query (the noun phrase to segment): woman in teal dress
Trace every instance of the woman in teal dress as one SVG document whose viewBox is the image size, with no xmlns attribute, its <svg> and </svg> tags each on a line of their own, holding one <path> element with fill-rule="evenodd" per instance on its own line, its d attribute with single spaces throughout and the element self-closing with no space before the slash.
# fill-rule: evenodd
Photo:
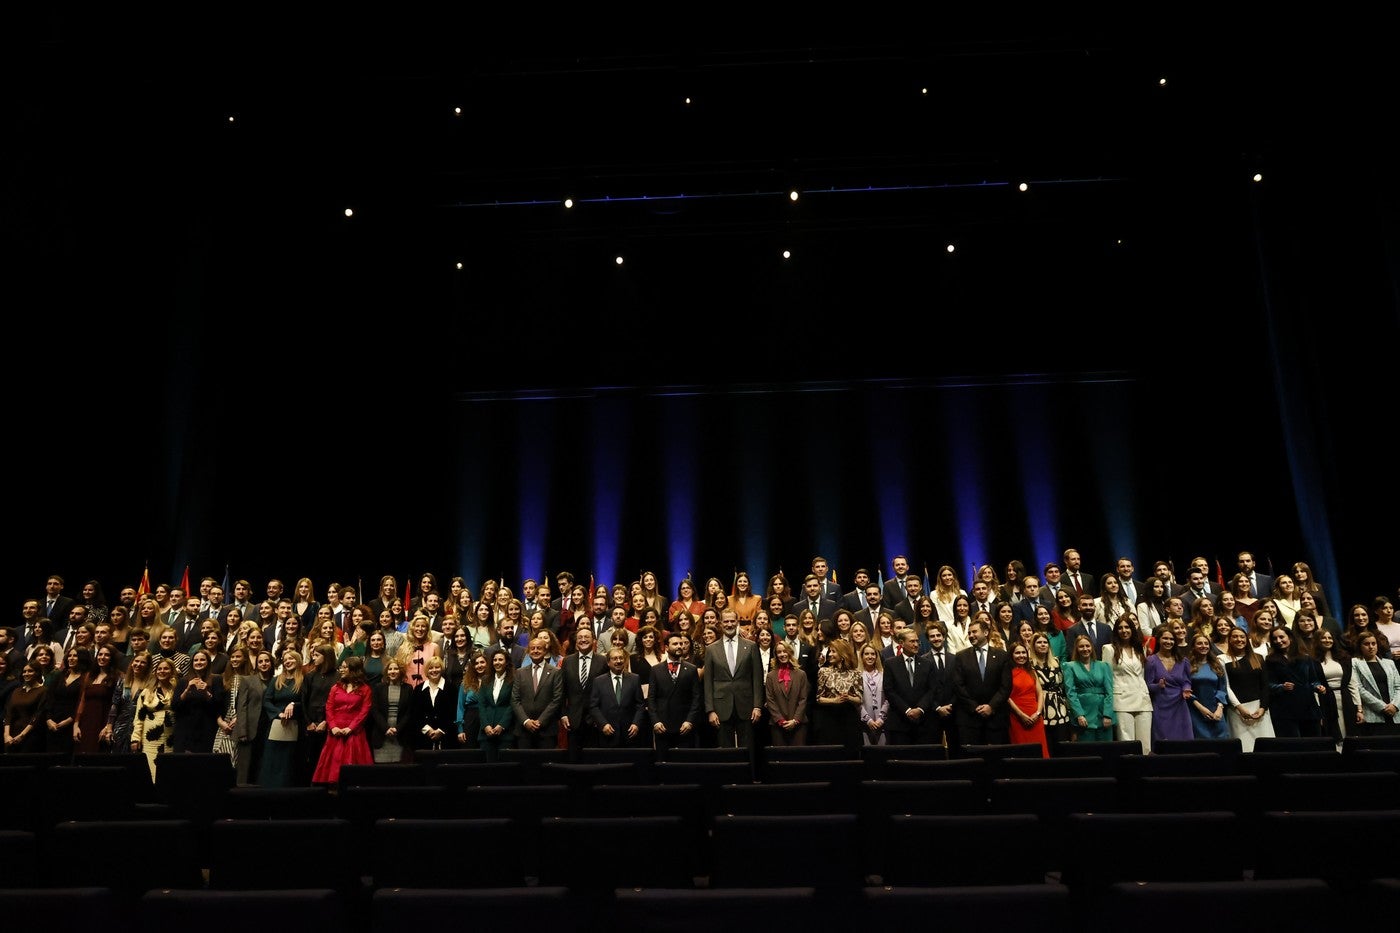
<svg viewBox="0 0 1400 933">
<path fill-rule="evenodd" d="M 1189 705 L 1194 736 L 1199 739 L 1230 738 L 1230 733 L 1225 714 L 1229 706 L 1226 677 L 1224 667 L 1218 656 L 1212 649 L 1212 641 L 1206 633 L 1198 633 L 1193 637 L 1190 664 L 1191 695 Z"/>
<path fill-rule="evenodd" d="M 270 723 L 269 733 L 264 748 L 258 781 L 261 786 L 284 787 L 293 786 L 296 770 L 298 745 L 302 735 L 304 706 L 303 697 L 303 679 L 300 653 L 292 648 L 283 653 L 282 671 L 268 683 L 263 700 L 263 709 Z"/>
<path fill-rule="evenodd" d="M 1061 659 L 1065 657 L 1065 638 L 1064 633 L 1055 627 L 1050 610 L 1045 605 L 1038 605 L 1035 610 L 1035 627 L 1038 632 L 1044 632 L 1049 642 L 1050 648 L 1056 658 Z"/>
<path fill-rule="evenodd" d="M 1111 667 L 1103 661 L 1095 660 L 1093 641 L 1086 635 L 1080 635 L 1075 640 L 1073 647 L 1073 659 L 1064 665 L 1066 691 L 1071 713 L 1071 721 L 1077 734 L 1077 741 L 1112 741 L 1115 722 L 1113 695 L 1113 676 Z"/>
<path fill-rule="evenodd" d="M 513 729 L 514 725 L 511 701 L 512 681 L 514 673 L 508 655 L 499 648 L 490 653 L 490 674 L 484 677 L 477 691 L 477 704 L 479 712 L 479 728 L 478 739 L 488 761 L 498 760 L 500 749 L 514 747 Z"/>
</svg>

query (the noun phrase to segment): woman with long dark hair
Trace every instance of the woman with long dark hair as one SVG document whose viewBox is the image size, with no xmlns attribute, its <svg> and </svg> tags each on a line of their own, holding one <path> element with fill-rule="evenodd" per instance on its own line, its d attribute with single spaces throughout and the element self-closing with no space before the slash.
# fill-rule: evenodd
<svg viewBox="0 0 1400 933">
<path fill-rule="evenodd" d="M 1239 740 L 1243 752 L 1252 752 L 1258 738 L 1275 736 L 1268 708 L 1269 694 L 1268 678 L 1261 657 L 1253 649 L 1244 630 L 1232 627 L 1225 656 L 1227 696 L 1230 705 L 1227 716 L 1231 736 Z"/>
<path fill-rule="evenodd" d="M 1113 673 L 1113 699 L 1116 718 L 1116 738 L 1121 741 L 1139 741 L 1143 754 L 1151 753 L 1152 717 L 1152 703 L 1146 680 L 1146 656 L 1139 622 L 1133 614 L 1127 612 L 1115 622 L 1110 643 L 1103 648 L 1102 659 Z"/>
<path fill-rule="evenodd" d="M 1188 740 L 1194 738 L 1188 703 L 1192 695 L 1189 664 L 1184 658 L 1184 652 L 1178 648 L 1178 635 L 1169 622 L 1160 627 L 1154 635 L 1156 652 L 1147 657 L 1145 671 L 1149 694 L 1153 700 L 1152 740 L 1154 744 L 1166 740 Z"/>
<path fill-rule="evenodd" d="M 357 765 L 374 763 L 366 736 L 366 722 L 369 717 L 371 704 L 370 689 L 365 682 L 363 658 L 349 657 L 339 665 L 339 679 L 331 688 L 326 704 L 327 735 L 312 778 L 312 783 L 334 785 L 338 783 L 340 769 L 346 764 Z"/>
<path fill-rule="evenodd" d="M 1284 737 L 1317 736 L 1321 734 L 1321 697 L 1328 692 L 1321 669 L 1313 657 L 1300 654 L 1296 643 L 1288 629 L 1279 626 L 1270 632 L 1271 651 L 1265 660 L 1265 669 L 1269 679 L 1271 716 L 1276 734 Z"/>
</svg>

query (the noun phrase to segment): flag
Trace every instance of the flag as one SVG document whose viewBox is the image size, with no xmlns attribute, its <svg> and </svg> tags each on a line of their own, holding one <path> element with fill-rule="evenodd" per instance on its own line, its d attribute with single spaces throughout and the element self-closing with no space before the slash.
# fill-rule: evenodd
<svg viewBox="0 0 1400 933">
<path fill-rule="evenodd" d="M 737 568 L 734 568 L 731 583 L 731 589 L 729 595 L 730 600 L 735 599 L 737 584 Z"/>
<path fill-rule="evenodd" d="M 137 595 L 138 601 L 149 595 L 151 591 L 151 587 L 149 577 L 149 568 L 147 564 L 143 571 L 141 580 L 138 586 Z"/>
<path fill-rule="evenodd" d="M 221 585 L 221 587 L 224 592 L 226 600 L 231 595 L 230 582 L 230 565 L 226 563 L 225 571 Z"/>
<path fill-rule="evenodd" d="M 924 575 L 923 584 L 924 592 L 932 598 L 933 590 L 931 586 L 931 582 L 927 564 L 924 564 Z"/>
<path fill-rule="evenodd" d="M 831 581 L 839 586 L 839 582 L 835 568 L 834 567 L 830 569 Z"/>
<path fill-rule="evenodd" d="M 189 565 L 187 564 L 184 570 L 180 586 L 181 590 L 185 593 L 187 599 L 190 593 L 189 584 Z"/>
<path fill-rule="evenodd" d="M 884 588 L 884 584 L 883 575 L 882 569 L 877 569 L 877 577 L 878 585 L 883 593 Z"/>
<path fill-rule="evenodd" d="M 1226 588 L 1222 566 L 1218 558 L 1215 560 L 1217 575 L 1217 582 L 1220 592 L 1224 592 Z"/>
<path fill-rule="evenodd" d="M 412 575 L 405 577 L 404 613 L 405 617 L 409 617 L 410 605 L 412 601 L 411 595 L 412 589 Z"/>
</svg>

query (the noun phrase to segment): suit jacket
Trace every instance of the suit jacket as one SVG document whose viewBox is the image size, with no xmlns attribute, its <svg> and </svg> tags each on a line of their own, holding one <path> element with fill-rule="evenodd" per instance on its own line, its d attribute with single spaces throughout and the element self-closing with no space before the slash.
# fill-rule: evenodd
<svg viewBox="0 0 1400 933">
<path fill-rule="evenodd" d="M 48 607 L 47 596 L 39 599 L 40 615 L 48 618 L 56 625 L 68 625 L 70 612 L 76 604 L 75 600 L 69 597 L 61 595 L 56 598 L 52 611 Z"/>
<path fill-rule="evenodd" d="M 975 648 L 969 647 L 955 655 L 952 671 L 952 683 L 958 720 L 982 722 L 983 718 L 976 713 L 976 707 L 982 704 L 990 705 L 994 711 L 991 722 L 1006 723 L 1008 715 L 1007 704 L 1011 688 L 1011 667 L 1008 655 L 1004 650 L 987 647 L 986 677 L 980 673 Z"/>
<path fill-rule="evenodd" d="M 839 602 L 840 607 L 844 608 L 853 613 L 858 613 L 866 608 L 866 604 L 863 600 L 863 593 L 857 590 L 853 590 L 843 595 Z"/>
<path fill-rule="evenodd" d="M 955 699 L 953 677 L 956 656 L 955 652 L 949 650 L 945 644 L 941 669 L 934 663 L 932 651 L 924 657 L 930 664 L 931 713 L 934 708 L 952 705 Z"/>
<path fill-rule="evenodd" d="M 1094 576 L 1081 570 L 1079 573 L 1083 592 L 1097 597 L 1099 593 L 1097 582 Z M 1070 571 L 1065 570 L 1062 575 L 1061 585 L 1068 587 L 1071 592 L 1075 592 L 1073 576 Z"/>
<path fill-rule="evenodd" d="M 775 669 L 766 675 L 764 683 L 765 706 L 774 725 L 794 719 L 801 723 L 808 721 L 808 712 L 810 684 L 806 674 L 801 668 L 794 666 L 791 681 L 788 689 L 784 691 L 779 679 L 779 671 Z"/>
<path fill-rule="evenodd" d="M 604 742 L 620 744 L 626 743 L 628 727 L 636 724 L 642 734 L 647 726 L 647 714 L 639 676 L 628 671 L 621 675 L 620 699 L 614 694 L 612 673 L 605 667 L 605 676 L 591 677 L 591 690 L 588 703 L 588 721 L 601 733 L 605 725 L 612 725 L 616 733 L 611 739 L 604 737 Z"/>
<path fill-rule="evenodd" d="M 893 657 L 885 666 L 884 694 L 888 704 L 888 716 L 885 727 L 887 731 L 902 733 L 917 730 L 933 711 L 931 675 L 933 669 L 925 657 L 916 657 L 914 678 L 910 679 L 905 656 Z M 917 707 L 924 711 L 924 716 L 918 724 L 907 717 L 907 711 Z"/>
<path fill-rule="evenodd" d="M 1271 595 L 1274 580 L 1273 576 L 1256 571 L 1255 572 L 1254 585 L 1256 592 L 1251 594 L 1261 598 Z"/>
<path fill-rule="evenodd" d="M 1381 723 L 1390 721 L 1383 710 L 1389 702 L 1400 706 L 1400 672 L 1392 659 L 1377 656 L 1387 681 L 1387 691 L 1383 694 L 1366 661 L 1360 657 L 1353 658 L 1351 663 L 1352 671 L 1351 689 L 1354 700 L 1362 711 L 1365 723 Z"/>
<path fill-rule="evenodd" d="M 572 730 L 581 730 L 589 713 L 590 698 L 592 686 L 591 681 L 603 674 L 609 673 L 605 654 L 599 652 L 595 649 L 590 656 L 588 686 L 580 683 L 581 656 L 577 653 L 571 654 L 566 657 L 561 667 L 563 698 L 561 714 L 569 717 Z"/>
<path fill-rule="evenodd" d="M 683 722 L 689 722 L 698 727 L 701 713 L 702 691 L 697 667 L 689 662 L 681 662 L 675 680 L 669 673 L 668 662 L 652 667 L 646 705 L 651 723 L 662 722 L 668 733 L 675 736 Z"/>
<path fill-rule="evenodd" d="M 554 727 L 562 705 L 563 697 L 563 678 L 560 669 L 543 664 L 538 692 L 534 685 L 534 668 L 524 668 L 516 673 L 511 690 L 511 705 L 517 734 L 525 734 L 524 720 L 539 720 L 541 733 Z"/>
<path fill-rule="evenodd" d="M 440 682 L 441 686 L 434 700 L 431 695 L 426 680 L 413 691 L 413 702 L 412 719 L 414 727 L 414 741 L 422 748 L 430 747 L 431 741 L 421 732 L 425 726 L 445 731 L 446 736 L 442 741 L 446 742 L 448 738 L 456 736 L 456 713 L 458 688 L 452 686 L 444 677 Z"/>
<path fill-rule="evenodd" d="M 492 692 L 494 688 L 494 673 L 485 678 L 477 693 L 481 735 L 484 739 L 484 729 L 489 726 L 505 726 L 505 731 L 500 738 L 506 744 L 512 744 L 514 740 L 513 734 L 515 721 L 512 702 L 513 688 L 511 683 L 506 683 L 501 691 L 499 699 L 493 699 Z"/>
<path fill-rule="evenodd" d="M 236 719 L 233 731 L 234 740 L 241 743 L 254 741 L 259 734 L 262 720 L 264 716 L 263 702 L 266 685 L 259 676 L 255 675 L 240 677 L 235 696 Z"/>
<path fill-rule="evenodd" d="M 823 580 L 821 584 L 821 589 L 820 594 L 823 599 L 828 599 L 839 606 L 843 596 L 838 584 L 828 580 Z"/>
<path fill-rule="evenodd" d="M 1090 637 L 1094 640 L 1095 660 L 1101 659 L 1103 647 L 1109 644 L 1112 639 L 1112 626 L 1101 622 L 1094 622 L 1094 634 Z M 1073 659 L 1073 645 L 1079 636 L 1089 634 L 1085 622 L 1078 622 L 1065 631 L 1066 656 Z"/>
<path fill-rule="evenodd" d="M 1043 606 L 1048 610 L 1053 611 L 1054 606 L 1053 601 L 1049 596 L 1047 590 L 1042 589 L 1035 600 L 1023 597 L 1020 601 L 1013 604 L 1013 626 L 1023 621 L 1035 622 L 1035 611 L 1038 606 Z"/>
<path fill-rule="evenodd" d="M 903 581 L 896 578 L 885 582 L 882 593 L 882 605 L 896 606 L 901 602 L 906 601 L 908 597 L 907 591 Z"/>
<path fill-rule="evenodd" d="M 822 596 L 817 603 L 816 617 L 818 621 L 830 618 L 834 615 L 838 608 L 836 601 Z M 794 616 L 799 614 L 804 610 L 812 607 L 805 594 L 801 598 L 797 599 L 793 605 L 792 609 Z"/>
<path fill-rule="evenodd" d="M 878 636 L 878 616 L 888 611 L 882 603 L 875 612 L 874 617 L 872 617 L 872 610 L 868 608 L 853 612 L 853 619 L 860 621 L 865 624 L 872 637 Z"/>
<path fill-rule="evenodd" d="M 388 726 L 388 682 L 382 680 L 371 688 L 371 703 L 370 716 L 366 724 L 367 740 L 372 748 L 382 748 Z M 420 734 L 421 723 L 415 723 L 414 714 L 418 710 L 414 688 L 402 681 L 396 728 L 401 745 L 413 746 Z"/>
<path fill-rule="evenodd" d="M 722 722 L 735 717 L 748 717 L 753 709 L 761 708 L 764 701 L 763 674 L 760 668 L 758 653 L 755 644 L 736 636 L 737 645 L 735 669 L 730 669 L 725 650 L 725 637 L 721 638 L 705 650 L 704 700 L 706 713 L 716 713 Z"/>
</svg>

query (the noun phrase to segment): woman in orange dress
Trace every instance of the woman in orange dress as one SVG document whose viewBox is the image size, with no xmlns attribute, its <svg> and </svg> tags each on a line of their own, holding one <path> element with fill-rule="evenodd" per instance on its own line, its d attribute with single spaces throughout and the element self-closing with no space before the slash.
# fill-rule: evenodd
<svg viewBox="0 0 1400 933">
<path fill-rule="evenodd" d="M 372 764 L 373 758 L 365 732 L 365 724 L 371 708 L 371 692 L 365 682 L 363 658 L 352 656 L 342 661 L 339 668 L 340 680 L 332 687 L 326 703 L 327 735 L 312 779 L 313 783 L 336 785 L 342 765 Z"/>
<path fill-rule="evenodd" d="M 734 586 L 734 594 L 729 606 L 737 612 L 740 622 L 752 622 L 761 604 L 761 598 L 753 591 L 750 578 L 747 572 L 741 570 L 736 574 Z"/>
<path fill-rule="evenodd" d="M 1011 647 L 1012 673 L 1012 683 L 1008 706 L 1011 713 L 1009 727 L 1010 741 L 1014 744 L 1040 744 L 1043 759 L 1049 757 L 1044 722 L 1044 693 L 1039 679 L 1031 665 L 1029 652 L 1023 643 L 1017 642 Z"/>
</svg>

